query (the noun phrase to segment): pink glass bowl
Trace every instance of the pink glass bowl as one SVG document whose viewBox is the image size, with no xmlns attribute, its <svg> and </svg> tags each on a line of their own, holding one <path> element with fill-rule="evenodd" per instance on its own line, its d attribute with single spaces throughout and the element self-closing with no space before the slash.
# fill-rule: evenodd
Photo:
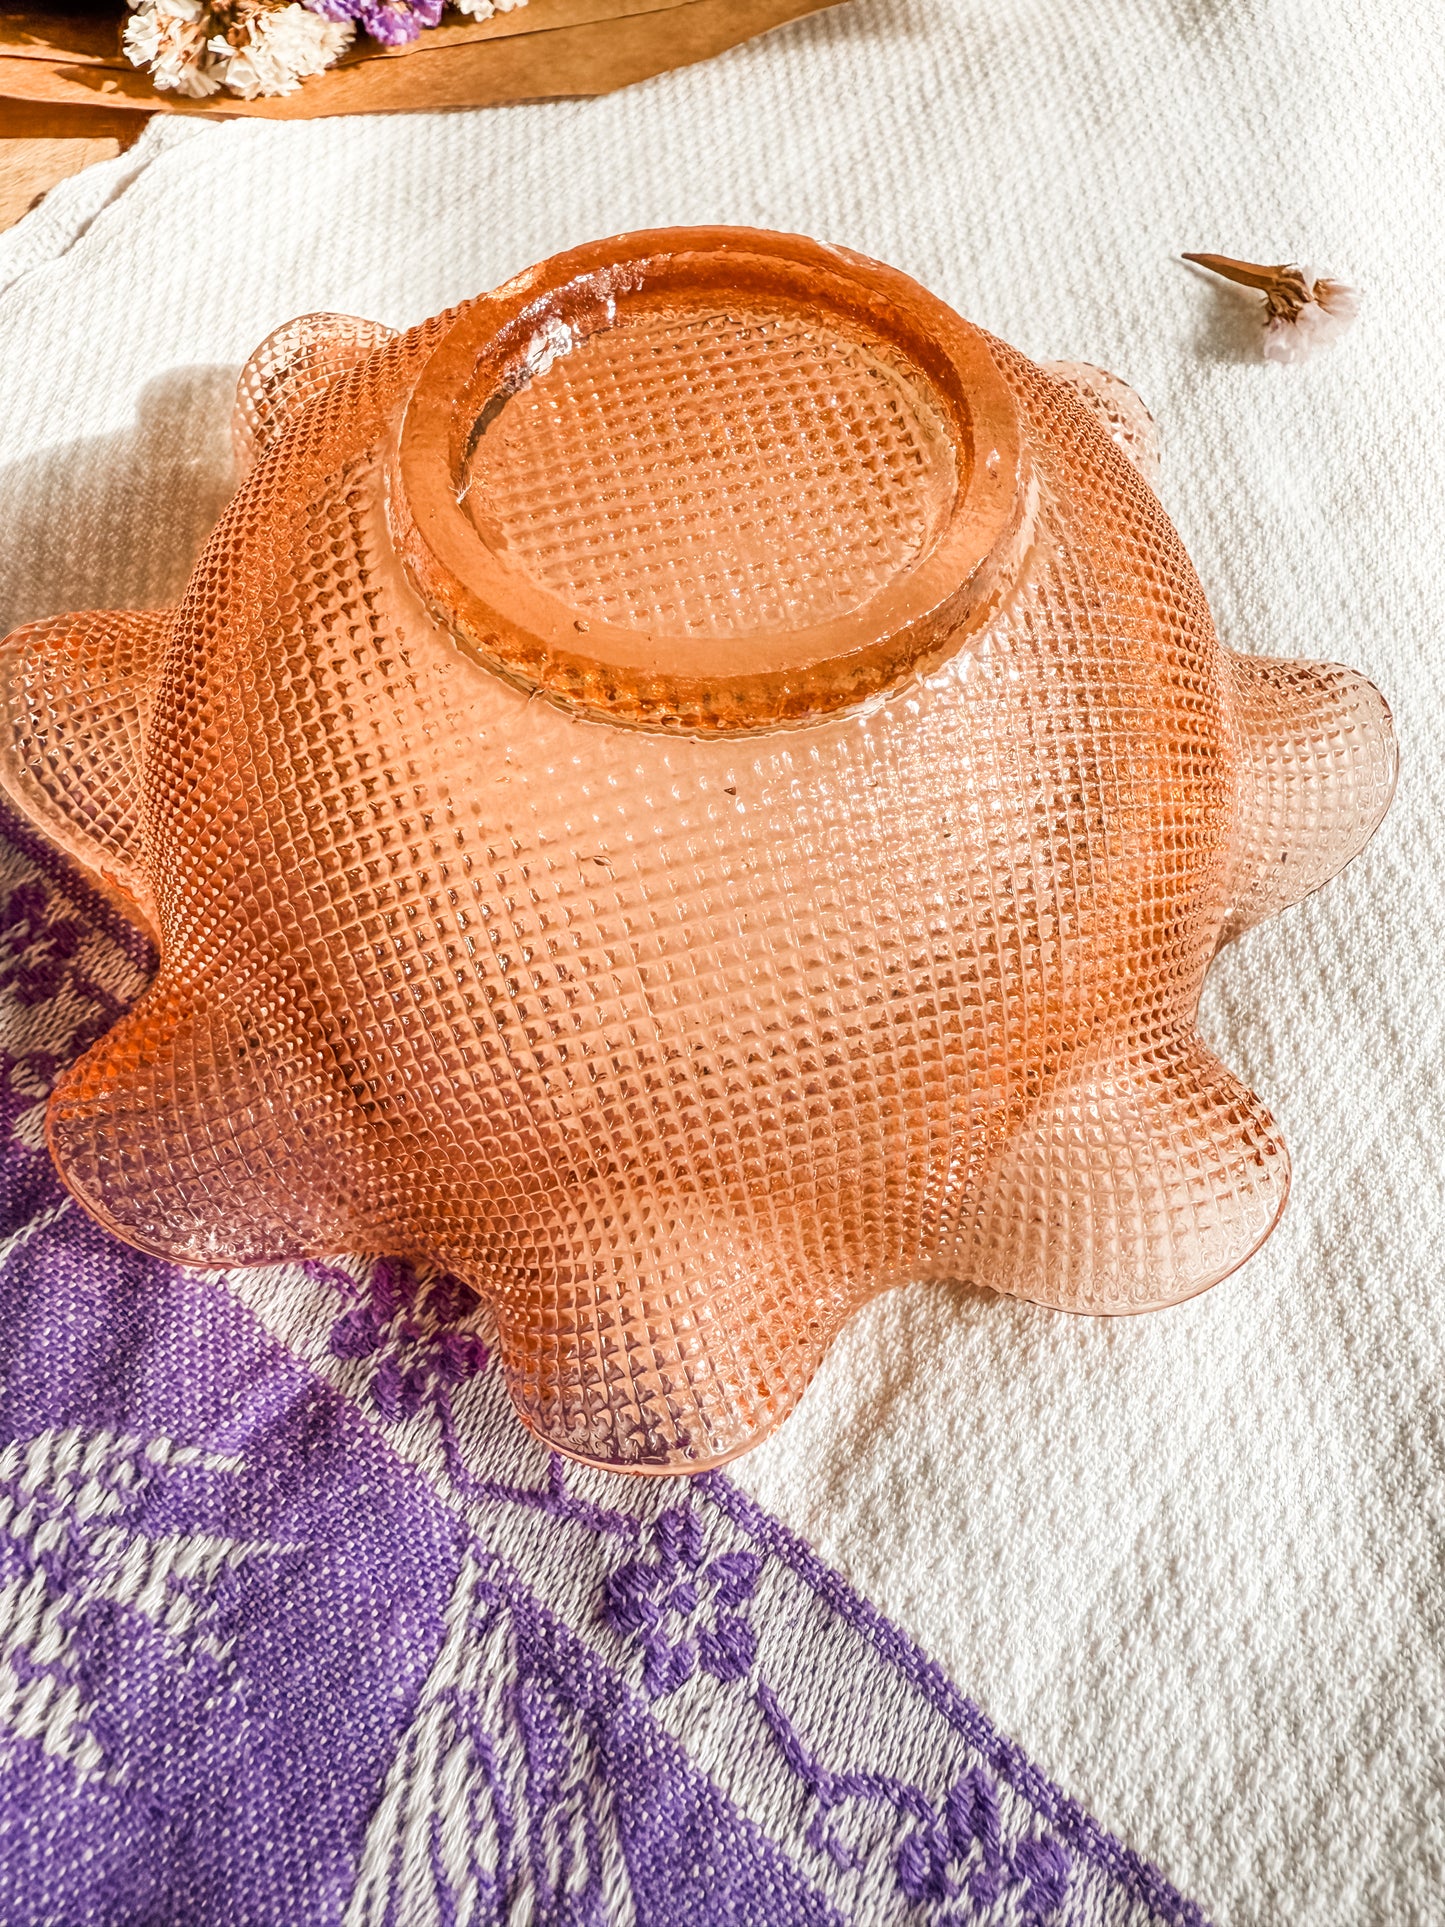
<svg viewBox="0 0 1445 1927">
<path fill-rule="evenodd" d="M 1072 1311 L 1131 1312 L 1184 1299 L 1231 1273 L 1269 1234 L 1288 1189 L 1286 1152 L 1265 1107 L 1201 1043 L 1194 1023 L 1203 976 L 1221 941 L 1315 889 L 1362 848 L 1390 801 L 1396 750 L 1384 701 L 1350 670 L 1222 649 L 1192 567 L 1151 489 L 1153 425 L 1125 384 L 1078 363 L 1042 368 L 973 327 L 895 270 L 800 238 L 717 228 L 628 235 L 574 251 L 403 335 L 337 315 L 293 321 L 261 346 L 240 377 L 236 438 L 250 469 L 175 609 L 68 615 L 16 631 L 0 654 L 0 781 L 23 809 L 154 929 L 162 967 L 143 1001 L 60 1080 L 48 1113 L 52 1155 L 75 1196 L 123 1239 L 173 1259 L 213 1265 L 379 1251 L 451 1267 L 490 1302 L 510 1392 L 526 1425 L 568 1455 L 632 1471 L 697 1470 L 745 1450 L 790 1411 L 843 1322 L 871 1295 L 908 1279 L 964 1279 Z"/>
</svg>

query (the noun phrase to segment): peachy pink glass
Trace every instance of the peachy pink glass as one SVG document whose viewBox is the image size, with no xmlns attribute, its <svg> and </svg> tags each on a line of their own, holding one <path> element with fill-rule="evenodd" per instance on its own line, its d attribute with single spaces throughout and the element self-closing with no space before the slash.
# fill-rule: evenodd
<svg viewBox="0 0 1445 1927">
<path fill-rule="evenodd" d="M 1219 645 L 1196 575 L 1152 490 L 1153 424 L 1125 384 L 1081 363 L 1039 367 L 871 259 L 789 235 L 701 228 L 632 234 L 571 251 L 406 334 L 330 314 L 290 323 L 260 347 L 240 377 L 236 437 L 249 470 L 175 609 L 67 615 L 16 631 L 0 656 L 0 780 L 17 803 L 154 930 L 162 964 L 142 1002 L 63 1076 L 49 1107 L 50 1148 L 69 1188 L 102 1223 L 142 1249 L 206 1266 L 378 1251 L 449 1266 L 491 1303 L 509 1390 L 526 1425 L 570 1456 L 630 1471 L 695 1471 L 741 1452 L 788 1414 L 844 1321 L 869 1297 L 904 1280 L 963 1279 L 1071 1311 L 1131 1312 L 1188 1298 L 1231 1272 L 1266 1238 L 1286 1198 L 1288 1158 L 1265 1107 L 1198 1039 L 1195 1009 L 1220 942 L 1318 887 L 1363 846 L 1389 804 L 1396 758 L 1387 707 L 1362 677 L 1332 665 L 1239 655 Z"/>
</svg>

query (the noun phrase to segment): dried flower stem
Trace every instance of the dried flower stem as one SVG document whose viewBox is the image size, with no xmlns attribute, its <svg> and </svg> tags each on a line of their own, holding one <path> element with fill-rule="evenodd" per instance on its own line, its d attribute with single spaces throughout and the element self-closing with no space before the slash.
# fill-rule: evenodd
<svg viewBox="0 0 1445 1927">
<path fill-rule="evenodd" d="M 1293 320 L 1312 297 L 1311 287 L 1301 268 L 1293 264 L 1263 266 L 1240 261 L 1223 255 L 1202 253 L 1186 253 L 1181 257 L 1239 285 L 1259 290 L 1265 294 L 1267 312 Z"/>
<path fill-rule="evenodd" d="M 1264 294 L 1265 339 L 1262 352 L 1267 360 L 1289 363 L 1305 360 L 1315 348 L 1330 344 L 1351 325 L 1360 308 L 1358 291 L 1346 283 L 1297 264 L 1261 265 L 1218 254 L 1187 252 L 1182 258 L 1234 283 Z"/>
</svg>

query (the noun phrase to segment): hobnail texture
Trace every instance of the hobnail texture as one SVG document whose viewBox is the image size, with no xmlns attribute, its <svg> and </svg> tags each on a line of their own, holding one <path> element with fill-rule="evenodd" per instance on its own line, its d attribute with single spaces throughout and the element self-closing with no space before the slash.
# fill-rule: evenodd
<svg viewBox="0 0 1445 1927">
<path fill-rule="evenodd" d="M 175 610 L 69 615 L 15 632 L 3 649 L 3 784 L 34 820 L 127 900 L 158 936 L 161 970 L 142 1002 L 62 1077 L 49 1107 L 50 1148 L 71 1191 L 122 1238 L 176 1260 L 212 1265 L 379 1251 L 446 1265 L 490 1301 L 510 1391 L 524 1422 L 563 1453 L 629 1470 L 701 1470 L 753 1444 L 791 1409 L 844 1320 L 875 1292 L 914 1278 L 962 1279 L 1077 1312 L 1132 1312 L 1190 1297 L 1235 1269 L 1270 1232 L 1288 1188 L 1286 1151 L 1264 1106 L 1198 1040 L 1194 1013 L 1218 944 L 1324 882 L 1364 845 L 1390 801 L 1395 745 L 1384 701 L 1351 671 L 1223 650 L 1190 563 L 1151 489 L 1153 425 L 1124 383 L 1076 363 L 1041 369 L 878 263 L 794 237 L 697 229 L 626 236 L 566 255 L 402 336 L 336 315 L 294 321 L 261 346 L 240 378 L 236 444 L 252 465 Z"/>
</svg>

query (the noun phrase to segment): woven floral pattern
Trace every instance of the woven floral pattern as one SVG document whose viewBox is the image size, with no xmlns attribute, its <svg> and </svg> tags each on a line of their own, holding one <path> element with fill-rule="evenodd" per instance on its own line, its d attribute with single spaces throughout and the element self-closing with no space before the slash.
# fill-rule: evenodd
<svg viewBox="0 0 1445 1927">
<path fill-rule="evenodd" d="M 444 1353 L 435 1335 L 476 1321 L 444 1278 L 427 1283 L 383 1263 L 190 1275 L 114 1242 L 62 1192 L 33 1128 L 57 1069 L 140 990 L 153 960 L 128 927 L 15 822 L 0 835 L 0 1273 L 0 1838 L 0 1914 L 10 1927 L 47 1923 L 437 1927 L 462 1921 L 772 1927 L 831 1922 L 1204 1927 L 1200 1912 L 1042 1777 L 908 1642 L 724 1478 L 630 1482 L 563 1466 L 515 1428 L 496 1372 Z M 428 1364 L 399 1401 L 376 1397 L 378 1356 L 400 1341 Z"/>
</svg>

